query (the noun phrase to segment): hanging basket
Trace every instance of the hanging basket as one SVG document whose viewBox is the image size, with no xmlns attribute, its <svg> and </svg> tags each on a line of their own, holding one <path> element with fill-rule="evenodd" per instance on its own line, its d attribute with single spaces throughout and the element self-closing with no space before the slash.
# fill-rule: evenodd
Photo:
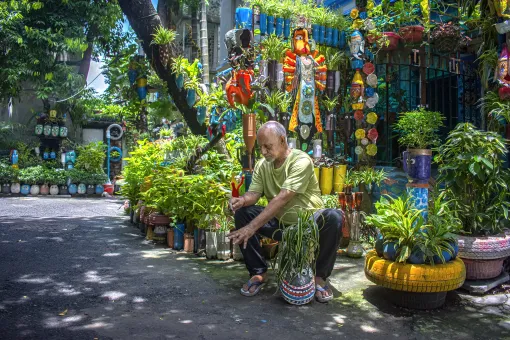
<svg viewBox="0 0 510 340">
<path fill-rule="evenodd" d="M 463 38 L 460 27 L 451 23 L 441 23 L 436 26 L 431 33 L 430 37 L 431 41 L 434 46 L 435 50 L 442 53 L 452 53 L 456 52 L 459 48 Z"/>
<path fill-rule="evenodd" d="M 422 41 L 423 40 L 423 36 L 424 28 L 423 26 L 416 25 L 414 26 L 409 26 L 401 27 L 398 32 L 402 39 L 405 43 L 417 43 Z"/>
</svg>

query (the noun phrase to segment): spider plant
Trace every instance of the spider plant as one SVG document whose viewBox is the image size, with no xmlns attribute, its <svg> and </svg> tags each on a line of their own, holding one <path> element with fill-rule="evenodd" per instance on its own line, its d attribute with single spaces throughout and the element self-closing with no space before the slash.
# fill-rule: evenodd
<svg viewBox="0 0 510 340">
<path fill-rule="evenodd" d="M 328 70 L 334 71 L 338 70 L 338 68 L 343 62 L 343 60 L 345 56 L 343 52 L 340 52 L 335 48 L 328 47 L 326 50 L 326 65 Z"/>
<path fill-rule="evenodd" d="M 261 41 L 262 49 L 262 55 L 263 59 L 268 60 L 275 60 L 280 62 L 283 56 L 285 49 L 285 43 L 279 38 L 275 34 L 271 34 L 270 36 L 266 38 L 262 43 Z"/>
<path fill-rule="evenodd" d="M 367 186 L 368 190 L 366 192 L 371 193 L 375 185 L 380 185 L 387 177 L 388 173 L 383 169 L 379 170 L 374 170 L 376 169 L 368 167 L 363 169 L 354 171 L 354 176 L 359 185 Z"/>
<path fill-rule="evenodd" d="M 152 35 L 153 37 L 151 44 L 162 45 L 166 45 L 170 43 L 175 40 L 176 36 L 176 32 L 172 30 L 162 27 L 164 26 L 159 26 L 156 30 L 154 34 Z"/>
<path fill-rule="evenodd" d="M 277 254 L 273 262 L 273 267 L 275 271 L 275 275 L 279 286 L 284 281 L 292 281 L 306 268 L 311 267 L 315 275 L 315 264 L 319 250 L 319 228 L 314 218 L 312 211 L 304 210 L 299 210 L 297 214 L 298 218 L 297 224 L 284 227 L 282 233 L 282 240 L 279 245 Z"/>
<path fill-rule="evenodd" d="M 268 110 L 272 117 L 276 116 L 280 107 L 281 102 L 286 99 L 286 95 L 283 91 L 277 90 L 269 93 L 265 98 L 265 103 L 260 104 L 262 106 Z"/>
<path fill-rule="evenodd" d="M 479 62 L 478 71 L 483 88 L 487 89 L 489 86 L 489 82 L 492 77 L 494 69 L 497 67 L 498 61 L 498 56 L 496 48 L 493 43 L 483 42 L 481 47 L 487 47 L 479 57 L 475 60 Z M 490 44 L 489 47 L 485 45 Z"/>
<path fill-rule="evenodd" d="M 322 100 L 322 103 L 328 112 L 331 112 L 338 104 L 338 100 L 339 100 L 338 96 L 336 96 L 330 99 L 328 96 L 325 96 L 325 99 Z"/>
<path fill-rule="evenodd" d="M 507 101 L 502 101 L 497 93 L 492 91 L 488 91 L 479 101 L 479 108 L 481 108 L 485 114 L 492 118 L 489 121 L 488 129 L 493 130 L 498 130 L 499 127 L 505 123 L 510 122 L 510 103 Z"/>
</svg>

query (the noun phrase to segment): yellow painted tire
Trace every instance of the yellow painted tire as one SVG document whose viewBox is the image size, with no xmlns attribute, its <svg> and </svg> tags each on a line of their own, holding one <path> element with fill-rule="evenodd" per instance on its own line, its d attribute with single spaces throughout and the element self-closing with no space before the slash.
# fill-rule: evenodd
<svg viewBox="0 0 510 340">
<path fill-rule="evenodd" d="M 457 289 L 463 285 L 466 275 L 466 271 L 465 266 L 462 260 L 458 258 L 445 264 L 429 265 L 404 264 L 386 260 L 378 256 L 375 250 L 371 250 L 366 256 L 365 265 L 365 275 L 369 280 L 378 285 L 388 288 L 400 291 L 423 293 L 427 293 L 444 292 Z"/>
</svg>

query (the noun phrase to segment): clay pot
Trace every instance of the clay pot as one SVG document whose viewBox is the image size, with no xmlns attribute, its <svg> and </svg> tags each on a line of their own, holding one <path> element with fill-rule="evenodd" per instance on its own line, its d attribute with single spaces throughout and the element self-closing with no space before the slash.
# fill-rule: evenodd
<svg viewBox="0 0 510 340">
<path fill-rule="evenodd" d="M 188 253 L 193 253 L 194 249 L 194 239 L 193 234 L 189 233 L 185 233 L 184 236 L 184 251 Z"/>
</svg>

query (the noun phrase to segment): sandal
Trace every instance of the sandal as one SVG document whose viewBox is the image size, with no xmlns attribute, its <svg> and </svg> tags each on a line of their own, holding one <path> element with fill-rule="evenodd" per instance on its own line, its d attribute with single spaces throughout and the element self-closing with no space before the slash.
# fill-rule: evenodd
<svg viewBox="0 0 510 340">
<path fill-rule="evenodd" d="M 329 296 L 325 297 L 323 297 L 319 295 L 315 295 L 316 300 L 321 303 L 325 303 L 330 301 L 334 298 L 332 292 Z M 323 287 L 319 286 L 321 285 L 316 284 L 316 291 L 321 292 L 326 292 L 330 289 L 329 288 L 327 284 Z"/>
<path fill-rule="evenodd" d="M 263 286 L 265 285 L 265 282 L 259 281 L 253 281 L 253 283 L 250 279 L 247 283 L 248 286 L 248 290 L 244 290 L 244 288 L 241 288 L 240 292 L 242 296 L 251 297 L 257 295 L 262 287 Z M 252 286 L 256 286 L 256 287 L 255 291 L 251 292 L 250 293 L 250 289 Z"/>
</svg>

